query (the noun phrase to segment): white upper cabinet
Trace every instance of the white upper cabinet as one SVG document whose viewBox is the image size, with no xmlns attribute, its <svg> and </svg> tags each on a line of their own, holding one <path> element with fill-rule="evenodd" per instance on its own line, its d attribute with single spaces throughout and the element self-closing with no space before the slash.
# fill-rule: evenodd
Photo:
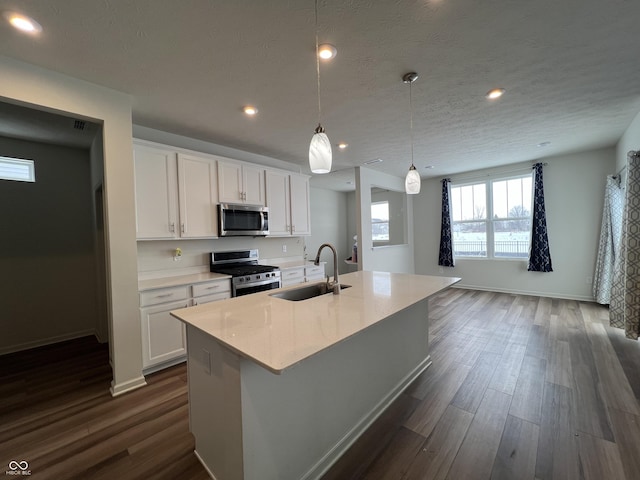
<svg viewBox="0 0 640 480">
<path fill-rule="evenodd" d="M 180 154 L 178 158 L 179 199 L 180 215 L 180 237 L 188 238 L 216 237 L 218 233 L 217 228 L 217 202 L 216 195 L 217 189 L 216 162 L 212 159 Z"/>
<path fill-rule="evenodd" d="M 142 144 L 134 144 L 135 188 L 136 210 L 136 230 L 138 239 L 206 238 L 217 237 L 217 194 L 216 161 L 211 158 L 182 154 L 170 149 Z"/>
<path fill-rule="evenodd" d="M 269 209 L 269 227 L 271 236 L 289 236 L 310 235 L 309 177 L 292 173 L 267 170 L 266 175 L 267 205 Z"/>
<path fill-rule="evenodd" d="M 137 238 L 153 239 L 178 238 L 178 215 L 177 174 L 176 153 L 169 150 L 139 145 L 134 145 L 135 198 L 136 212 L 136 232 Z"/>
<path fill-rule="evenodd" d="M 309 179 L 307 176 L 292 174 L 289 176 L 290 184 L 291 225 L 292 229 L 292 235 L 311 235 L 310 218 L 310 202 Z"/>
<path fill-rule="evenodd" d="M 219 199 L 220 203 L 229 203 L 257 205 L 265 206 L 265 170 L 260 167 L 236 163 L 218 161 L 218 185 Z"/>
<path fill-rule="evenodd" d="M 270 235 L 275 236 L 287 236 L 291 235 L 290 203 L 289 194 L 289 174 L 285 172 L 266 171 L 266 205 L 269 209 L 269 227 Z"/>
</svg>

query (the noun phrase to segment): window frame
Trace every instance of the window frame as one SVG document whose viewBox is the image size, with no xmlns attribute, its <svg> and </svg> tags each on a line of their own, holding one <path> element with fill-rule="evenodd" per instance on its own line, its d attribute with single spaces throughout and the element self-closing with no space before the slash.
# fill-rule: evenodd
<svg viewBox="0 0 640 480">
<path fill-rule="evenodd" d="M 455 240 L 452 239 L 453 254 L 454 258 L 466 260 L 488 260 L 511 261 L 527 261 L 529 256 L 523 257 L 495 256 L 495 222 L 505 221 L 528 220 L 531 228 L 532 222 L 533 196 L 534 192 L 533 183 L 533 172 L 529 173 L 523 173 L 519 174 L 497 175 L 482 179 L 471 179 L 459 182 L 452 181 L 449 186 L 451 192 L 455 188 L 476 185 L 484 185 L 486 198 L 486 215 L 484 220 L 478 219 L 454 221 L 453 216 L 453 197 L 450 193 L 451 226 L 453 231 L 454 225 L 466 223 L 484 223 L 486 235 L 486 250 L 485 255 L 456 255 Z M 529 217 L 518 217 L 494 218 L 494 183 L 523 178 L 530 178 L 532 183 L 531 190 Z M 529 249 L 531 239 L 529 237 Z"/>
<path fill-rule="evenodd" d="M 35 174 L 35 161 L 30 159 L 26 159 L 4 156 L 0 156 L 0 164 L 8 165 L 12 164 L 15 165 L 26 166 L 28 170 L 28 178 L 7 177 L 0 175 L 0 180 L 9 181 L 14 181 L 30 183 L 35 183 L 36 179 Z"/>
</svg>

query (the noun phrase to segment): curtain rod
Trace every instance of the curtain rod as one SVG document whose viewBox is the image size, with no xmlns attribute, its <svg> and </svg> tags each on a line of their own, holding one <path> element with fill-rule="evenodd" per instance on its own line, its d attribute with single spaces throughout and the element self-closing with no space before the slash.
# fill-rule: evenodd
<svg viewBox="0 0 640 480">
<path fill-rule="evenodd" d="M 530 167 L 524 166 L 518 169 L 509 170 L 505 171 L 497 171 L 490 173 L 474 175 L 475 176 L 458 177 L 455 175 L 451 175 L 448 177 L 452 180 L 459 181 L 471 180 L 498 175 L 507 175 L 513 173 L 519 173 L 526 172 L 536 164 L 541 163 L 545 166 L 549 164 L 545 162 L 534 162 L 536 163 L 532 163 Z"/>
</svg>

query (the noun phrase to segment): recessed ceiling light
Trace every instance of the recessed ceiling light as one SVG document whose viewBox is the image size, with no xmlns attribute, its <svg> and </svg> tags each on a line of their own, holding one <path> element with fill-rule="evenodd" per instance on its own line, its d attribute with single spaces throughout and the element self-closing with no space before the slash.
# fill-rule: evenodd
<svg viewBox="0 0 640 480">
<path fill-rule="evenodd" d="M 258 109 L 256 107 L 249 105 L 245 106 L 243 108 L 244 113 L 250 116 L 256 115 L 258 113 Z"/>
<path fill-rule="evenodd" d="M 347 148 L 348 147 L 348 143 L 344 142 L 341 142 L 337 144 L 338 148 L 343 150 Z"/>
<path fill-rule="evenodd" d="M 428 165 L 423 168 L 427 169 L 432 169 L 435 167 L 432 165 Z"/>
<path fill-rule="evenodd" d="M 322 44 L 318 46 L 318 55 L 321 59 L 326 60 L 334 58 L 337 54 L 337 50 L 336 47 L 330 44 Z"/>
<path fill-rule="evenodd" d="M 495 88 L 486 93 L 486 98 L 491 100 L 499 98 L 507 91 L 503 88 Z"/>
<path fill-rule="evenodd" d="M 5 12 L 4 15 L 8 22 L 15 28 L 27 33 L 34 34 L 39 34 L 42 30 L 42 26 L 38 22 L 31 18 L 27 16 L 14 12 Z"/>
<path fill-rule="evenodd" d="M 364 162 L 365 165 L 370 165 L 383 162 L 383 160 L 379 158 L 375 158 L 377 159 L 374 159 Z"/>
<path fill-rule="evenodd" d="M 550 145 L 552 143 L 549 141 L 544 141 L 546 142 L 542 142 L 538 144 L 537 143 L 537 147 L 546 147 Z"/>
</svg>

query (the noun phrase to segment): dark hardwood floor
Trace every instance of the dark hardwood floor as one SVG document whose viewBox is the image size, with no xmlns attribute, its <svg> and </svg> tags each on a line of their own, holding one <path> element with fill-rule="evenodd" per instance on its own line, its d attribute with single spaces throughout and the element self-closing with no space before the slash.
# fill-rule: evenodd
<svg viewBox="0 0 640 480">
<path fill-rule="evenodd" d="M 431 299 L 431 353 L 434 364 L 413 383 L 326 474 L 322 480 L 367 479 L 519 479 L 561 479 L 634 480 L 640 478 L 640 344 L 624 338 L 623 331 L 608 327 L 608 309 L 591 303 L 456 289 L 450 289 Z M 193 454 L 194 442 L 189 430 L 185 364 L 148 376 L 148 386 L 113 399 L 108 392 L 111 372 L 106 347 L 88 338 L 0 357 L 0 461 L 6 471 L 10 461 L 27 461 L 34 479 L 202 479 L 209 478 Z"/>
</svg>

